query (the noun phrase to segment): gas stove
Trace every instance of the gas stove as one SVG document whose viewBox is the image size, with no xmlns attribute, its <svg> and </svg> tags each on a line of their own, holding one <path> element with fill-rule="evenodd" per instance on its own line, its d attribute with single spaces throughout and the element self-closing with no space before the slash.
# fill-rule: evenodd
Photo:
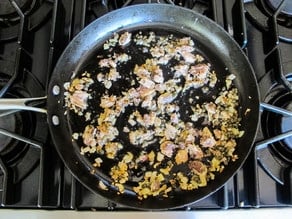
<svg viewBox="0 0 292 219">
<path fill-rule="evenodd" d="M 219 24 L 232 36 L 247 55 L 255 71 L 260 93 L 262 113 L 256 140 L 251 153 L 244 165 L 222 188 L 210 196 L 191 205 L 177 210 L 254 208 L 275 207 L 292 207 L 292 55 L 292 3 L 288 0 L 155 0 L 11 0 L 0 1 L 0 98 L 17 98 L 45 96 L 52 71 L 61 53 L 76 34 L 92 21 L 113 10 L 135 4 L 147 3 L 174 4 L 178 7 L 185 7 L 207 16 Z M 49 132 L 45 114 L 15 110 L 0 111 L 0 198 L 1 208 L 49 209 L 125 211 L 129 209 L 93 193 L 80 184 L 68 171 L 57 154 Z M 45 106 L 45 101 L 39 101 L 37 106 Z"/>
</svg>

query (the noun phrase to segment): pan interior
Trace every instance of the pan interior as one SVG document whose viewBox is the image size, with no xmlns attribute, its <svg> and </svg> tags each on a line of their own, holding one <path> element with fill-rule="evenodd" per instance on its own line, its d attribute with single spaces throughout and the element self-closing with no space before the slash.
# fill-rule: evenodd
<svg viewBox="0 0 292 219">
<path fill-rule="evenodd" d="M 98 66 L 98 56 L 107 57 L 112 53 L 106 53 L 101 46 L 93 49 L 86 59 L 79 65 L 75 78 L 79 78 L 85 71 L 91 74 L 91 78 L 95 81 L 90 87 L 92 91 L 92 97 L 88 102 L 88 106 L 84 114 L 89 113 L 93 116 L 86 122 L 84 118 L 67 109 L 67 119 L 71 135 L 74 133 L 83 133 L 85 127 L 97 120 L 103 110 L 100 106 L 100 100 L 103 94 L 114 95 L 119 95 L 123 92 L 138 85 L 131 85 L 133 80 L 138 80 L 130 73 L 135 66 L 143 64 L 150 55 L 142 52 L 143 49 L 132 42 L 125 47 L 114 47 L 114 53 L 121 53 L 125 52 L 132 57 L 126 64 L 117 67 L 122 78 L 113 83 L 110 89 L 106 89 L 100 81 L 99 83 L 96 76 L 100 73 L 105 74 L 106 70 Z M 225 78 L 230 72 L 228 68 L 224 65 L 222 60 L 214 53 L 210 47 L 200 40 L 200 43 L 196 38 L 192 37 L 195 44 L 196 52 L 205 58 L 206 62 L 211 63 L 211 71 L 214 70 L 217 76 L 217 85 L 213 88 L 207 91 L 203 89 L 192 89 L 189 93 L 188 91 L 176 98 L 175 102 L 180 106 L 180 112 L 182 116 L 182 120 L 192 122 L 189 118 L 192 111 L 191 107 L 197 104 L 214 101 L 214 96 L 217 96 L 225 84 Z M 141 148 L 131 144 L 127 135 L 123 135 L 123 129 L 129 118 L 130 114 L 136 110 L 143 114 L 148 113 L 144 109 L 138 106 L 131 106 L 126 108 L 125 112 L 117 119 L 116 126 L 119 131 L 119 135 L 115 141 L 119 141 L 124 147 L 114 159 L 108 159 L 105 155 L 101 155 L 103 162 L 100 168 L 93 167 L 94 160 L 96 159 L 96 154 L 90 154 L 80 155 L 80 149 L 84 144 L 81 138 L 73 142 L 74 149 L 79 155 L 81 160 L 90 170 L 94 169 L 94 173 L 98 178 L 102 177 L 110 186 L 111 180 L 109 176 L 110 168 L 121 159 L 123 154 L 129 151 L 135 155 L 137 155 L 141 152 Z M 129 29 L 133 36 L 141 31 L 145 35 L 152 31 L 155 32 L 156 37 L 173 35 L 174 38 L 188 37 L 188 35 L 183 33 L 171 30 L 171 31 L 164 27 L 150 27 L 137 30 Z M 150 166 L 141 166 L 132 173 L 134 177 L 129 180 L 126 185 L 126 189 L 130 192 L 141 178 L 141 168 L 151 169 Z M 177 61 L 172 60 L 166 65 L 161 67 L 164 73 L 164 77 L 166 80 L 172 77 L 167 73 L 171 72 L 171 68 Z M 155 140 L 151 145 L 146 148 L 147 152 L 154 151 L 159 151 L 159 143 Z M 181 171 L 185 173 L 190 170 L 185 166 L 179 165 L 174 171 Z M 203 127 L 200 120 L 199 122 L 193 122 L 195 127 L 199 129 Z M 238 108 L 240 116 L 243 116 L 243 109 Z M 236 78 L 234 86 L 241 86 Z M 192 105 L 188 101 L 191 98 L 195 100 Z M 240 93 L 239 106 L 241 106 L 242 99 Z M 122 30 L 120 34 L 127 30 Z"/>
</svg>

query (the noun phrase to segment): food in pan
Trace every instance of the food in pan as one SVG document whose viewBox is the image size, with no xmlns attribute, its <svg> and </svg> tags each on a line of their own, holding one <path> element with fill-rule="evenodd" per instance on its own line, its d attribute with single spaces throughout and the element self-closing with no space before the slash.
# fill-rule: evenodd
<svg viewBox="0 0 292 219">
<path fill-rule="evenodd" d="M 72 139 L 81 145 L 80 153 L 92 161 L 93 168 L 97 168 L 111 178 L 111 185 L 101 181 L 97 183 L 103 189 L 112 186 L 116 187 L 119 193 L 123 193 L 127 185 L 137 194 L 139 200 L 154 196 L 169 197 L 173 191 L 182 190 L 194 190 L 204 186 L 222 172 L 228 163 L 236 160 L 238 155 L 234 153 L 239 138 L 245 133 L 240 130 L 240 119 L 238 110 L 239 100 L 238 91 L 233 82 L 235 76 L 231 74 L 224 75 L 220 72 L 215 72 L 214 67 L 201 52 L 197 50 L 194 40 L 187 36 L 172 34 L 161 34 L 147 30 L 138 32 L 116 34 L 104 43 L 103 47 L 96 56 L 94 70 L 88 70 L 66 84 L 65 102 L 73 121 L 80 121 L 73 128 Z"/>
</svg>

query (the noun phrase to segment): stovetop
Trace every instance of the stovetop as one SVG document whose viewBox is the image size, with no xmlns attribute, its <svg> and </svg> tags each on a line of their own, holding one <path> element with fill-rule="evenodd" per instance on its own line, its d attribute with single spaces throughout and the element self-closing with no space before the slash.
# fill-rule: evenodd
<svg viewBox="0 0 292 219">
<path fill-rule="evenodd" d="M 91 22 L 104 14 L 116 9 L 134 4 L 147 3 L 173 4 L 191 9 L 212 19 L 224 28 L 232 36 L 247 55 L 255 71 L 259 86 L 262 110 L 260 124 L 253 150 L 242 168 L 220 190 L 196 203 L 178 210 L 282 207 L 292 207 L 292 118 L 288 111 L 292 111 L 292 5 L 290 0 L 165 0 L 150 1 L 144 0 L 5 0 L 0 2 L 0 96 L 4 98 L 38 97 L 45 96 L 49 80 L 57 60 L 72 38 Z M 110 201 L 89 191 L 76 180 L 64 166 L 57 153 L 51 139 L 45 114 L 12 110 L 0 111 L 0 198 L 1 208 L 29 208 L 93 210 L 130 210 L 125 207 Z M 277 106 L 267 110 L 265 103 Z M 39 106 L 45 107 L 45 102 L 40 101 Z"/>
</svg>

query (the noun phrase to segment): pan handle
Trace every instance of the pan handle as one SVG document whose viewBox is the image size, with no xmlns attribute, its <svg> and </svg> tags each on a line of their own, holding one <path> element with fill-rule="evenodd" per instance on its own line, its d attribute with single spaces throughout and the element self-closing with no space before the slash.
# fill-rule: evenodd
<svg viewBox="0 0 292 219">
<path fill-rule="evenodd" d="M 46 100 L 47 98 L 45 95 L 44 97 L 28 98 L 0 98 L 0 110 L 25 110 L 43 113 L 47 113 L 47 110 L 45 109 L 32 106 L 28 105 L 28 104 L 42 100 Z"/>
<path fill-rule="evenodd" d="M 284 116 L 291 117 L 292 115 L 292 111 L 287 110 L 276 106 L 265 103 L 261 102 L 263 103 L 260 103 L 260 106 L 262 110 L 266 110 L 272 112 L 283 115 Z"/>
</svg>

